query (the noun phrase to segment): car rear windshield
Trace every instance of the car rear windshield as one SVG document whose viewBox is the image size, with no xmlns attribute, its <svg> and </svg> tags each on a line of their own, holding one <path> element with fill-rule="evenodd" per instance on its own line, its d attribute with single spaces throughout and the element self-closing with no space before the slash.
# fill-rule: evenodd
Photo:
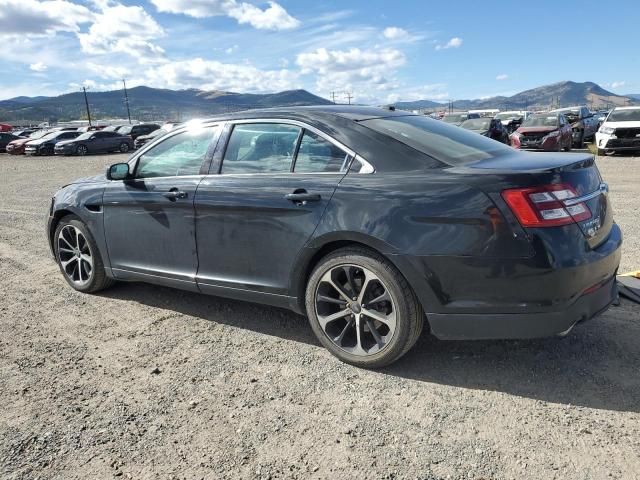
<svg viewBox="0 0 640 480">
<path fill-rule="evenodd" d="M 450 115 L 446 115 L 441 119 L 446 123 L 459 123 L 464 121 L 468 119 L 468 114 L 448 114 Z"/>
<path fill-rule="evenodd" d="M 606 120 L 608 122 L 613 122 L 636 121 L 640 121 L 640 107 L 639 109 L 621 110 L 613 110 Z"/>
<path fill-rule="evenodd" d="M 523 122 L 522 127 L 558 127 L 558 119 L 557 115 L 533 115 Z"/>
<path fill-rule="evenodd" d="M 438 160 L 450 165 L 461 165 L 512 153 L 512 149 L 498 142 L 477 134 L 424 116 L 414 115 L 410 116 L 398 116 L 365 120 L 359 123 L 382 134 L 386 135 Z"/>
</svg>

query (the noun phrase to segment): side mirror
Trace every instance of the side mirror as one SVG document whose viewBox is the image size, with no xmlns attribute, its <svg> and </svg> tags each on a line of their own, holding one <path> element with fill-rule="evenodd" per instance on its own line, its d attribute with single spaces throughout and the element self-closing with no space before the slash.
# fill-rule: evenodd
<svg viewBox="0 0 640 480">
<path fill-rule="evenodd" d="M 123 180 L 129 177 L 130 174 L 129 169 L 129 163 L 116 163 L 107 168 L 106 177 L 109 180 Z"/>
</svg>

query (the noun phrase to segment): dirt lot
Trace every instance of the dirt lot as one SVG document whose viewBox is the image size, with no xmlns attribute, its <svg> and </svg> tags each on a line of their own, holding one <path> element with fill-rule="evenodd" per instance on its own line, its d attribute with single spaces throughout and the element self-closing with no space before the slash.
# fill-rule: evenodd
<svg viewBox="0 0 640 480">
<path fill-rule="evenodd" d="M 525 342 L 440 342 L 425 336 L 413 351 L 391 368 L 376 372 L 360 370 L 337 362 L 315 341 L 305 319 L 285 311 L 139 284 L 121 284 L 95 297 L 76 293 L 66 285 L 48 251 L 44 237 L 44 217 L 53 191 L 76 177 L 93 175 L 123 156 L 75 158 L 17 158 L 0 155 L 0 420 L 0 477 L 4 479 L 173 478 L 364 478 L 567 479 L 640 478 L 640 307 L 624 302 L 601 317 L 577 328 L 567 338 Z M 625 157 L 599 158 L 599 167 L 611 187 L 616 216 L 626 235 L 622 270 L 640 269 L 640 158 Z"/>
</svg>

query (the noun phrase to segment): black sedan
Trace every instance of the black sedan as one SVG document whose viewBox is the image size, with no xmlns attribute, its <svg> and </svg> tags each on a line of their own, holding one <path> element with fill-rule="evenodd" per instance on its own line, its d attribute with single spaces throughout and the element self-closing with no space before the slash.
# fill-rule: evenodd
<svg viewBox="0 0 640 480">
<path fill-rule="evenodd" d="M 135 149 L 139 149 L 144 145 L 158 137 L 164 135 L 168 131 L 161 128 L 156 130 L 155 130 L 149 134 L 145 135 L 138 136 L 134 141 L 134 145 Z"/>
<path fill-rule="evenodd" d="M 479 118 L 475 119 L 470 119 L 463 122 L 460 126 L 465 129 L 469 130 L 505 144 L 509 144 L 510 142 L 509 133 L 500 120 L 492 118 Z"/>
<path fill-rule="evenodd" d="M 125 153 L 133 149 L 133 141 L 129 136 L 120 134 L 116 132 L 104 131 L 97 131 L 93 132 L 88 132 L 84 133 L 72 140 L 58 142 L 55 146 L 55 155 L 85 155 L 91 153 L 97 153 L 120 152 Z"/>
<path fill-rule="evenodd" d="M 577 323 L 591 318 L 606 309 L 616 297 L 615 274 L 620 262 L 622 235 L 613 219 L 606 187 L 591 154 L 523 153 L 482 136 L 417 114 L 366 107 L 329 106 L 243 112 L 180 127 L 139 150 L 128 162 L 111 165 L 104 176 L 79 180 L 59 190 L 52 199 L 48 220 L 48 240 L 65 280 L 76 290 L 95 293 L 117 281 L 141 281 L 287 308 L 306 315 L 320 342 L 341 360 L 363 367 L 379 367 L 397 360 L 413 346 L 424 328 L 440 339 L 530 338 L 566 334 Z"/>
<path fill-rule="evenodd" d="M 25 146 L 25 154 L 30 155 L 53 155 L 55 146 L 59 142 L 74 139 L 79 136 L 82 132 L 74 131 L 66 131 L 60 130 L 58 131 L 53 131 L 36 140 L 29 141 Z"/>
<path fill-rule="evenodd" d="M 4 132 L 0 132 L 0 152 L 6 152 L 6 148 L 9 143 L 15 140 L 19 140 L 23 138 L 23 137 L 16 135 L 12 133 Z"/>
</svg>

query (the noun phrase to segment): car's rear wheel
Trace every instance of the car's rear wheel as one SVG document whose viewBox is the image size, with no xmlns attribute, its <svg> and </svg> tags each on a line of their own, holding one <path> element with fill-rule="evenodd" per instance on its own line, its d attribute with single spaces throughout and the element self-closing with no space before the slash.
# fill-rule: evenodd
<svg viewBox="0 0 640 480">
<path fill-rule="evenodd" d="M 124 142 L 120 145 L 119 150 L 122 153 L 126 153 L 128 152 L 130 148 L 128 143 Z"/>
<path fill-rule="evenodd" d="M 104 265 L 94 239 L 84 223 L 74 216 L 70 215 L 61 219 L 54 234 L 54 251 L 56 260 L 67 283 L 76 290 L 87 293 L 99 291 L 113 284 L 113 280 L 106 275 Z"/>
<path fill-rule="evenodd" d="M 339 250 L 322 259 L 312 272 L 306 288 L 306 309 L 312 329 L 322 344 L 334 355 L 346 363 L 365 368 L 379 368 L 394 362 L 406 353 L 416 342 L 422 330 L 424 322 L 424 312 L 410 286 L 397 269 L 385 258 L 367 249 L 354 247 Z"/>
<path fill-rule="evenodd" d="M 79 145 L 76 149 L 76 153 L 81 156 L 83 156 L 87 154 L 88 152 L 88 148 L 84 145 Z"/>
</svg>

